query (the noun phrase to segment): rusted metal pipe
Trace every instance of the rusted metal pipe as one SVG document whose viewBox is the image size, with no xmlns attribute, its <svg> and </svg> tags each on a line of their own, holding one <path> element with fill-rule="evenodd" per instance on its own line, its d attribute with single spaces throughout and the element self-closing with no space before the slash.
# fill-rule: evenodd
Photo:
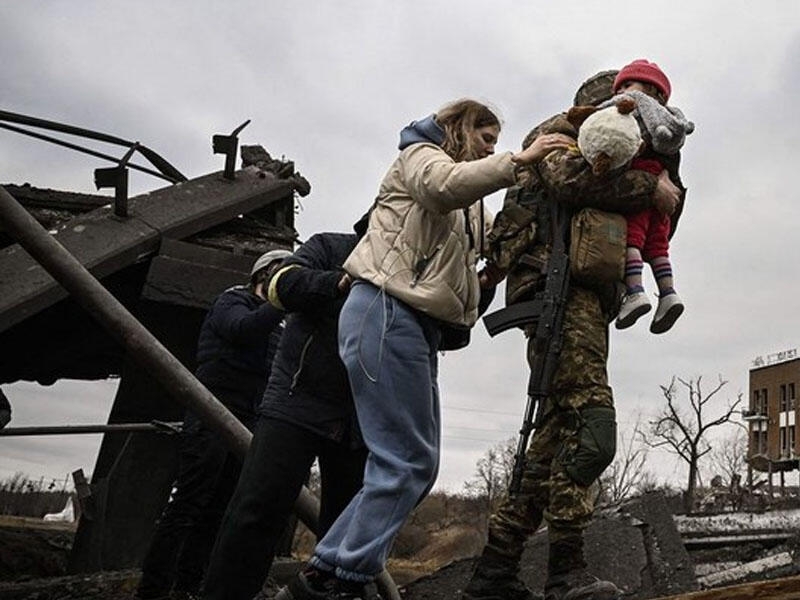
<svg viewBox="0 0 800 600">
<path fill-rule="evenodd" d="M 152 173 L 173 182 L 180 182 L 187 181 L 186 177 L 167 161 L 154 151 L 138 143 L 126 140 L 107 134 L 48 120 L 21 114 L 0 110 L 0 121 L 7 121 L 49 130 L 130 148 L 137 144 L 137 149 L 160 173 Z M 91 150 L 74 145 L 61 140 L 26 130 L 9 126 L 3 126 L 7 129 L 86 153 L 93 154 Z M 118 162 L 115 158 L 94 154 L 111 161 Z M 145 168 L 131 166 L 142 170 Z"/>
<path fill-rule="evenodd" d="M 253 436 L 246 427 L 196 379 L 192 373 L 179 361 L 111 294 L 92 276 L 90 272 L 33 218 L 4 188 L 0 185 L 0 216 L 8 233 L 90 314 L 122 345 L 133 359 L 163 385 L 175 400 L 193 410 L 211 427 L 217 430 L 231 450 L 243 457 Z M 318 531 L 319 505 L 317 499 L 307 488 L 303 487 L 295 503 L 295 510 L 301 521 L 313 531 Z M 384 570 L 376 579 L 387 600 L 400 600 L 399 593 L 390 575 Z"/>
<path fill-rule="evenodd" d="M 157 422 L 146 423 L 125 423 L 103 424 L 76 425 L 40 426 L 6 427 L 0 430 L 0 437 L 34 436 L 49 435 L 66 435 L 124 432 L 152 432 L 170 434 L 179 433 L 182 422 Z"/>
</svg>

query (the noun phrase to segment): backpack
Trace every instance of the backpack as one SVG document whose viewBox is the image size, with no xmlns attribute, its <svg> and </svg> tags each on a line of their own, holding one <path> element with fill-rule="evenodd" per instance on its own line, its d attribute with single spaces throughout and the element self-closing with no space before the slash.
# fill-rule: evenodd
<svg viewBox="0 0 800 600">
<path fill-rule="evenodd" d="M 569 254 L 570 262 L 570 272 L 573 279 L 580 284 L 591 287 L 621 281 L 624 275 L 627 240 L 627 227 L 625 218 L 620 214 L 608 212 L 593 208 L 583 208 L 572 217 L 571 225 Z"/>
</svg>

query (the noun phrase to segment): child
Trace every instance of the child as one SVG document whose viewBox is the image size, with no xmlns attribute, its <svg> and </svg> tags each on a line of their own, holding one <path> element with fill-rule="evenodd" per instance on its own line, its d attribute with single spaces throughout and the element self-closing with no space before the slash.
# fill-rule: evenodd
<svg viewBox="0 0 800 600">
<path fill-rule="evenodd" d="M 616 324 L 617 329 L 627 329 L 652 308 L 642 285 L 643 261 L 649 262 L 659 290 L 659 300 L 650 331 L 657 334 L 667 332 L 683 312 L 684 306 L 674 288 L 672 267 L 669 258 L 670 217 L 652 208 L 627 216 L 627 244 L 625 274 L 626 292 Z M 671 92 L 670 82 L 658 65 L 640 58 L 623 67 L 614 79 L 613 90 L 617 96 L 608 102 L 613 104 L 626 95 L 637 101 L 636 117 L 646 144 L 645 150 L 631 162 L 631 168 L 644 170 L 658 176 L 665 168 L 659 155 L 676 154 L 682 146 L 686 135 L 694 131 L 694 125 L 686 119 L 678 108 L 665 106 Z"/>
</svg>

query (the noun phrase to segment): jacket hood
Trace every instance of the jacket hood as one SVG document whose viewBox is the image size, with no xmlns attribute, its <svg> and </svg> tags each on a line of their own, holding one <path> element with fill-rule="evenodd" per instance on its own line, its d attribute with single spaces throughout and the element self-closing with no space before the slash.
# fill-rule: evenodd
<svg viewBox="0 0 800 600">
<path fill-rule="evenodd" d="M 445 132 L 435 120 L 433 114 L 420 120 L 413 121 L 401 130 L 400 135 L 399 150 L 402 150 L 414 143 L 432 143 L 441 146 L 445 139 Z"/>
</svg>

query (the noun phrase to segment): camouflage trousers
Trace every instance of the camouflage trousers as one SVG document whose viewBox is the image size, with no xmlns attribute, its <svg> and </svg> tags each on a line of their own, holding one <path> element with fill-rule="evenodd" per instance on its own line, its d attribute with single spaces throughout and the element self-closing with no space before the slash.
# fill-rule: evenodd
<svg viewBox="0 0 800 600">
<path fill-rule="evenodd" d="M 562 348 L 557 369 L 553 376 L 550 395 L 544 408 L 544 419 L 534 432 L 526 456 L 526 465 L 519 492 L 512 498 L 507 498 L 500 508 L 490 519 L 487 549 L 495 554 L 516 561 L 522 554 L 524 541 L 540 526 L 543 517 L 547 520 L 550 542 L 580 533 L 588 524 L 594 507 L 592 486 L 577 484 L 564 469 L 563 458 L 576 450 L 578 443 L 579 411 L 588 407 L 613 407 L 613 399 L 607 376 L 608 331 L 606 318 L 602 312 L 597 294 L 589 290 L 573 287 L 570 291 L 565 310 Z M 529 343 L 529 363 L 532 349 Z"/>
</svg>

